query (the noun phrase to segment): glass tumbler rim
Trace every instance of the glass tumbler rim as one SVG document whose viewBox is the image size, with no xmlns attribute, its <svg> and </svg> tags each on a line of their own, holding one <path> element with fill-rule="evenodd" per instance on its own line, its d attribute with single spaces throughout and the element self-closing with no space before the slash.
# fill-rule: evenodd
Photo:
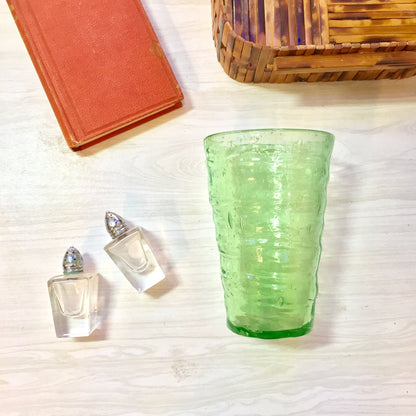
<svg viewBox="0 0 416 416">
<path fill-rule="evenodd" d="M 223 131 L 211 134 L 205 137 L 204 142 L 205 148 L 214 145 L 226 146 L 235 145 L 240 145 L 251 144 L 264 145 L 285 144 L 298 141 L 299 137 L 292 136 L 300 133 L 305 135 L 302 139 L 306 142 L 316 141 L 317 142 L 334 142 L 335 137 L 332 133 L 322 130 L 317 129 L 295 128 L 255 128 L 253 129 L 242 129 Z M 280 138 L 281 139 L 272 141 L 268 140 L 264 140 L 264 135 L 270 133 L 270 137 Z M 262 134 L 256 140 L 254 136 L 249 136 L 255 134 Z M 234 140 L 234 138 L 238 138 L 238 140 Z"/>
</svg>

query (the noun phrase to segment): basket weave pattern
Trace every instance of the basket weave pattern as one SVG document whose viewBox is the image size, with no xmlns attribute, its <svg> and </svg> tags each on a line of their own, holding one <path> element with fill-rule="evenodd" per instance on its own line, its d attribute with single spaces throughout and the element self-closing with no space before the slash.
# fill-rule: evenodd
<svg viewBox="0 0 416 416">
<path fill-rule="evenodd" d="M 298 81 L 325 81 L 391 79 L 406 78 L 416 75 L 416 0 L 211 0 L 212 6 L 213 36 L 217 50 L 217 57 L 227 74 L 238 81 L 245 82 L 259 82 L 284 83 Z"/>
</svg>

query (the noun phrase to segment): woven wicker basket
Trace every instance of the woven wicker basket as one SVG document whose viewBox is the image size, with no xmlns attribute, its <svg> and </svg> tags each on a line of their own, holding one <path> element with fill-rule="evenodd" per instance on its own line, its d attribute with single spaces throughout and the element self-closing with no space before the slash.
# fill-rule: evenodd
<svg viewBox="0 0 416 416">
<path fill-rule="evenodd" d="M 217 48 L 218 59 L 228 75 L 241 82 L 260 82 L 283 83 L 298 81 L 325 81 L 389 79 L 405 78 L 416 75 L 416 0 L 212 0 L 213 37 Z"/>
</svg>

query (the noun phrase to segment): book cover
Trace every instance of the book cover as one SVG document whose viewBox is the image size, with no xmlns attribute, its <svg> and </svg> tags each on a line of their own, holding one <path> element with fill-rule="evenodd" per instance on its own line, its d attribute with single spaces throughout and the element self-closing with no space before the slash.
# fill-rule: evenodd
<svg viewBox="0 0 416 416">
<path fill-rule="evenodd" d="M 181 105 L 183 97 L 181 90 L 143 7 L 139 0 L 7 0 L 10 9 L 68 144 L 73 149 L 114 134 L 148 118 L 152 118 Z"/>
</svg>

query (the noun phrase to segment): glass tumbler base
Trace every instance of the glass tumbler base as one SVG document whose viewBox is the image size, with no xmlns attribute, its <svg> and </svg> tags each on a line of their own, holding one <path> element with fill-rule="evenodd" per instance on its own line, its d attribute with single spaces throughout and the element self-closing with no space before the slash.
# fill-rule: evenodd
<svg viewBox="0 0 416 416">
<path fill-rule="evenodd" d="M 284 330 L 276 331 L 252 331 L 242 327 L 238 327 L 234 325 L 227 319 L 227 327 L 232 331 L 237 334 L 249 337 L 252 337 L 264 339 L 275 339 L 291 337 L 298 337 L 307 334 L 312 330 L 313 324 L 313 320 L 305 324 L 300 328 Z"/>
</svg>

